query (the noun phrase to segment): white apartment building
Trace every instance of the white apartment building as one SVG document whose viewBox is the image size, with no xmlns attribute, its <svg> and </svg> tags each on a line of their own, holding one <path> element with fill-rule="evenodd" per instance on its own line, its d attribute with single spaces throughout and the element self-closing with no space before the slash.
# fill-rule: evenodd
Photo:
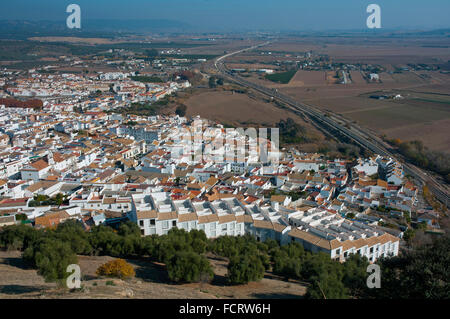
<svg viewBox="0 0 450 319">
<path fill-rule="evenodd" d="M 276 207 L 270 206 L 244 205 L 237 199 L 233 197 L 212 201 L 172 200 L 167 192 L 153 192 L 149 194 L 138 194 L 132 195 L 132 209 L 128 217 L 139 225 L 142 235 L 166 235 L 171 228 L 175 227 L 189 231 L 194 229 L 203 230 L 208 238 L 214 238 L 225 235 L 235 236 L 247 234 L 251 234 L 259 241 L 264 241 L 271 238 L 283 245 L 292 242 L 299 242 L 308 250 L 314 252 L 322 251 L 329 254 L 331 258 L 343 261 L 352 254 L 357 253 L 368 258 L 370 262 L 375 262 L 378 258 L 398 255 L 399 245 L 399 239 L 381 230 L 359 222 L 351 222 L 338 215 L 319 208 L 311 208 L 304 210 L 295 210 L 280 206 Z"/>
<path fill-rule="evenodd" d="M 238 200 L 234 198 L 230 198 L 218 200 L 211 202 L 204 201 L 198 202 L 192 202 L 188 200 L 172 200 L 167 193 L 161 192 L 156 192 L 148 195 L 144 194 L 140 194 L 132 195 L 132 204 L 133 208 L 129 216 L 132 221 L 136 222 L 141 229 L 142 235 L 151 235 L 155 234 L 162 235 L 167 234 L 171 228 L 176 227 L 189 231 L 193 229 L 203 230 L 208 238 L 214 238 L 225 235 L 236 236 L 245 234 L 244 229 L 244 210 Z"/>
</svg>

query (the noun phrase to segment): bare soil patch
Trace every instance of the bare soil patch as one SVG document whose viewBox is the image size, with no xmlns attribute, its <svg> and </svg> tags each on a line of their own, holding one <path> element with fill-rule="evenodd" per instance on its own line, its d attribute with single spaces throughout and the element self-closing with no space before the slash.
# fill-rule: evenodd
<svg viewBox="0 0 450 319">
<path fill-rule="evenodd" d="M 302 118 L 286 110 L 282 110 L 275 105 L 264 101 L 251 98 L 245 94 L 235 93 L 228 91 L 208 91 L 192 96 L 183 103 L 187 105 L 187 116 L 192 116 L 199 115 L 202 117 L 217 121 L 221 123 L 233 125 L 238 125 L 243 123 L 265 125 L 273 125 L 277 123 L 282 119 L 286 119 L 290 117 L 300 124 L 310 127 L 310 124 L 304 122 Z"/>
<path fill-rule="evenodd" d="M 102 264 L 114 258 L 106 256 L 79 256 L 79 263 L 82 274 L 82 289 L 71 291 L 67 289 L 59 288 L 53 283 L 45 283 L 42 277 L 38 275 L 36 270 L 27 268 L 21 257 L 21 253 L 16 251 L 10 252 L 0 251 L 0 299 L 14 298 L 39 299 L 56 299 L 60 298 L 73 299 L 113 299 L 126 298 L 149 299 L 193 299 L 240 298 L 260 299 L 267 298 L 301 298 L 306 292 L 306 287 L 298 282 L 284 281 L 268 273 L 261 281 L 237 286 L 230 286 L 226 284 L 227 259 L 208 256 L 214 270 L 215 276 L 211 283 L 173 284 L 169 282 L 164 265 L 144 260 L 126 260 L 135 267 L 136 274 L 135 278 L 128 280 L 101 278 L 95 274 L 96 269 Z"/>
</svg>

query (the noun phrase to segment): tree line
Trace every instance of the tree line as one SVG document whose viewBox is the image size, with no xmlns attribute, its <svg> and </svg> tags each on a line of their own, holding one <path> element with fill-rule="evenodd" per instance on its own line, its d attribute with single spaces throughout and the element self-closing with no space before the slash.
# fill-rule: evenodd
<svg viewBox="0 0 450 319">
<path fill-rule="evenodd" d="M 6 226 L 0 233 L 0 249 L 17 249 L 23 251 L 23 259 L 36 269 L 47 281 L 63 283 L 69 274 L 66 270 L 68 265 L 77 263 L 77 255 L 105 255 L 120 258 L 142 258 L 166 264 L 167 273 L 170 280 L 178 283 L 210 281 L 214 274 L 206 253 L 212 254 L 229 259 L 227 279 L 230 285 L 241 284 L 261 280 L 267 270 L 285 279 L 298 280 L 308 285 L 306 298 L 325 298 L 329 299 L 348 298 L 450 298 L 448 267 L 450 260 L 450 240 L 448 236 L 437 239 L 431 244 L 388 259 L 381 259 L 377 263 L 381 268 L 381 289 L 367 289 L 366 279 L 369 275 L 367 268 L 369 261 L 357 254 L 351 256 L 343 263 L 331 259 L 329 255 L 322 252 L 314 253 L 304 250 L 303 246 L 294 242 L 281 246 L 274 239 L 259 243 L 253 236 L 223 236 L 216 239 L 208 239 L 203 231 L 194 230 L 187 232 L 181 229 L 173 228 L 165 235 L 141 236 L 139 226 L 129 221 L 122 224 L 116 229 L 102 225 L 93 227 L 90 232 L 86 232 L 80 223 L 74 220 L 70 220 L 58 225 L 55 229 L 37 229 L 24 225 Z"/>
</svg>

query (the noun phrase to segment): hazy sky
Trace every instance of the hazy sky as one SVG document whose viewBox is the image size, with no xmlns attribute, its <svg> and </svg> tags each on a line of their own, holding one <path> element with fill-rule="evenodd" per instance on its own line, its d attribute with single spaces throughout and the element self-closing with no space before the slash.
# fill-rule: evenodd
<svg viewBox="0 0 450 319">
<path fill-rule="evenodd" d="M 181 21 L 206 30 L 223 29 L 233 30 L 242 29 L 298 30 L 359 29 L 365 28 L 366 19 L 369 15 L 366 11 L 367 6 L 372 3 L 380 5 L 382 10 L 382 27 L 391 29 L 396 28 L 450 28 L 450 0 L 287 0 L 133 0 L 14 0 L 8 1 L 0 0 L 0 19 L 61 20 L 65 20 L 68 14 L 64 12 L 68 4 L 74 3 L 80 5 L 82 12 L 82 19 L 167 19 Z"/>
</svg>

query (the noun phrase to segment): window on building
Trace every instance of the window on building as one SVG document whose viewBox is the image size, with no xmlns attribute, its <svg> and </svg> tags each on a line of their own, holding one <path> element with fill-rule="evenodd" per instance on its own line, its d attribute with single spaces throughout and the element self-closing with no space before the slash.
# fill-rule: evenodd
<svg viewBox="0 0 450 319">
<path fill-rule="evenodd" d="M 222 231 L 226 231 L 227 229 L 227 224 L 223 224 L 221 227 Z"/>
<path fill-rule="evenodd" d="M 373 253 L 374 249 L 372 246 L 370 249 L 370 253 Z"/>
<path fill-rule="evenodd" d="M 163 229 L 168 229 L 169 228 L 169 224 L 168 221 L 163 221 L 162 226 Z"/>
<path fill-rule="evenodd" d="M 172 222 L 172 227 L 176 227 L 177 226 L 177 222 L 178 221 L 174 220 Z"/>
<path fill-rule="evenodd" d="M 139 224 L 142 228 L 144 226 L 144 222 L 145 221 L 141 220 L 140 219 Z"/>
<path fill-rule="evenodd" d="M 144 229 L 141 229 L 141 235 L 144 235 L 145 233 Z"/>
<path fill-rule="evenodd" d="M 155 225 L 155 219 L 150 219 L 150 225 L 153 226 Z"/>
</svg>

